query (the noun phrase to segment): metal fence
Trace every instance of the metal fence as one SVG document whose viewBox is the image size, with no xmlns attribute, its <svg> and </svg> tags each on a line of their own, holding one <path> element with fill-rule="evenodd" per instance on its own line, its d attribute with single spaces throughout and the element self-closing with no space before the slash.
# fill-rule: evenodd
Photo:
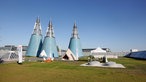
<svg viewBox="0 0 146 82">
<path fill-rule="evenodd" d="M 83 52 L 84 57 L 85 56 L 94 55 L 111 55 L 120 56 L 124 56 L 130 53 L 131 52 L 112 52 L 100 53 L 95 53 L 91 54 L 90 52 Z"/>
<path fill-rule="evenodd" d="M 91 52 L 83 52 L 83 56 L 96 55 L 111 55 L 120 56 L 118 57 L 122 56 L 121 57 L 126 55 L 130 53 L 131 52 L 111 52 L 101 53 L 97 53 L 91 54 Z M 64 55 L 65 53 L 66 52 L 61 52 L 61 55 Z"/>
<path fill-rule="evenodd" d="M 9 61 L 13 61 L 18 60 L 18 52 L 16 51 L 4 50 L 0 50 L 0 60 Z M 26 51 L 21 52 L 23 53 L 23 56 L 25 56 Z"/>
</svg>

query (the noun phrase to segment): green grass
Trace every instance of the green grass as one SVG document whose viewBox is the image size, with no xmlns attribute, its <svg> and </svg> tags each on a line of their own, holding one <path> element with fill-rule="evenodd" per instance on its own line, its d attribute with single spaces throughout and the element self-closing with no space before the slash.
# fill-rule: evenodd
<svg viewBox="0 0 146 82">
<path fill-rule="evenodd" d="M 127 58 L 121 58 L 117 59 L 109 59 L 109 61 L 115 61 L 115 62 L 123 64 L 126 68 L 126 69 L 105 68 L 97 67 L 82 67 L 79 65 L 88 61 L 77 61 L 73 62 L 55 61 L 50 63 L 32 62 L 26 62 L 22 64 L 24 65 L 20 65 L 16 63 L 0 64 L 0 82 L 146 82 L 146 61 L 144 60 L 138 60 Z"/>
</svg>

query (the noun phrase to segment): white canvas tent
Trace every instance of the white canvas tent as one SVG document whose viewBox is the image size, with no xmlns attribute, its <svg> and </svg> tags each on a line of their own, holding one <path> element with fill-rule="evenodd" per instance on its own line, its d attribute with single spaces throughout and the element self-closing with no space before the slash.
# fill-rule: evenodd
<svg viewBox="0 0 146 82">
<path fill-rule="evenodd" d="M 68 49 L 66 53 L 64 53 L 66 54 L 62 56 L 63 60 L 77 60 L 76 56 L 74 55 L 70 49 Z"/>
<path fill-rule="evenodd" d="M 91 55 L 93 53 L 106 53 L 106 51 L 99 47 L 97 48 L 96 49 L 91 51 Z"/>
</svg>

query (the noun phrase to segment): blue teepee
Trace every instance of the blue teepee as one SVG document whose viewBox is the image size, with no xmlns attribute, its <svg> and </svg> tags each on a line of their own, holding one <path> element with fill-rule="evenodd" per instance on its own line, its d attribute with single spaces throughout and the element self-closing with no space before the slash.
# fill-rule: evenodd
<svg viewBox="0 0 146 82">
<path fill-rule="evenodd" d="M 34 30 L 31 36 L 28 47 L 26 54 L 26 56 L 38 56 L 39 55 L 41 51 L 42 41 L 42 32 L 41 27 L 40 20 L 38 17 L 37 19 L 34 26 Z"/>
</svg>

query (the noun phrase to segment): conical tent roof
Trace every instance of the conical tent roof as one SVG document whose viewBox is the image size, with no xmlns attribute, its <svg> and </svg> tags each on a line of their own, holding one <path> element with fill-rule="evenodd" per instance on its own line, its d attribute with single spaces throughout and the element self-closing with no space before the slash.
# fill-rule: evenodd
<svg viewBox="0 0 146 82">
<path fill-rule="evenodd" d="M 97 48 L 96 49 L 91 51 L 91 53 L 106 53 L 106 51 L 99 47 Z"/>
<path fill-rule="evenodd" d="M 58 57 L 57 47 L 56 44 L 56 40 L 55 40 L 53 26 L 51 21 L 50 19 L 48 26 L 45 38 L 44 39 L 42 47 L 42 52 L 44 50 L 47 56 L 48 57 L 54 59 L 52 58 Z M 41 55 L 40 56 L 41 58 Z"/>
<path fill-rule="evenodd" d="M 38 17 L 34 25 L 34 27 L 33 34 L 40 35 L 42 35 L 42 32 L 41 25 L 39 17 Z"/>
<path fill-rule="evenodd" d="M 76 23 L 74 23 L 72 37 L 71 36 L 69 44 L 68 48 L 73 52 L 71 53 L 75 53 L 74 54 L 77 58 L 78 61 L 78 57 L 79 57 L 83 55 L 81 46 L 80 37 L 79 39 L 77 28 Z"/>
<path fill-rule="evenodd" d="M 75 22 L 73 28 L 72 38 L 79 38 L 78 33 L 77 26 Z"/>
<path fill-rule="evenodd" d="M 42 34 L 41 30 L 42 32 L 41 27 L 39 16 L 36 20 L 34 27 L 34 29 L 29 42 L 26 54 L 26 56 L 36 56 L 40 55 L 42 43 Z"/>
<path fill-rule="evenodd" d="M 52 22 L 50 19 L 47 31 L 46 36 L 50 37 L 54 37 L 54 32 Z"/>
</svg>

